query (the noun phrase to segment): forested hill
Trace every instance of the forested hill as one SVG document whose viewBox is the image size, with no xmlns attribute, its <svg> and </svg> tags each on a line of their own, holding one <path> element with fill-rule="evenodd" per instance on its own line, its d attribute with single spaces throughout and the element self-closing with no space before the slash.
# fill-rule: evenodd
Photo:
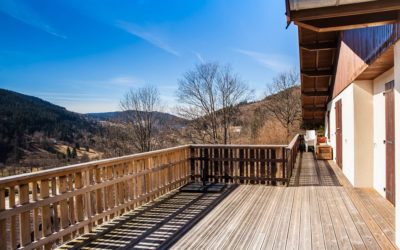
<svg viewBox="0 0 400 250">
<path fill-rule="evenodd" d="M 129 119 L 129 117 L 135 117 L 136 112 L 132 111 L 118 111 L 114 112 L 92 113 L 87 113 L 86 115 L 91 118 L 100 121 L 106 121 L 117 122 L 126 123 Z M 160 122 L 162 124 L 175 125 L 179 127 L 185 126 L 188 122 L 188 121 L 184 119 L 168 113 L 158 112 L 154 112 L 154 116 L 156 120 Z"/>
<path fill-rule="evenodd" d="M 101 157 L 111 157 L 135 152 L 128 140 L 131 139 L 126 121 L 133 111 L 81 114 L 69 111 L 64 108 L 38 98 L 3 89 L 0 89 L 0 170 L 2 164 L 19 166 L 24 165 L 46 166 L 50 164 L 66 164 L 73 161 L 80 161 L 83 154 L 88 154 L 90 159 L 95 159 Z M 183 128 L 188 121 L 168 113 L 156 112 L 156 117 L 159 135 L 166 138 L 169 136 L 173 137 L 173 131 Z M 68 148 L 77 150 L 77 157 L 68 160 Z M 37 159 L 33 164 L 31 159 Z M 166 137 L 162 133 L 168 133 Z M 80 147 L 85 150 L 80 151 Z"/>
<path fill-rule="evenodd" d="M 0 162 L 4 161 L 12 151 L 25 146 L 24 141 L 25 136 L 29 136 L 37 132 L 42 132 L 46 137 L 69 142 L 73 142 L 83 132 L 96 133 L 98 127 L 96 122 L 92 121 L 82 114 L 71 112 L 62 107 L 50 103 L 35 97 L 26 95 L 3 89 L 0 89 Z"/>
</svg>

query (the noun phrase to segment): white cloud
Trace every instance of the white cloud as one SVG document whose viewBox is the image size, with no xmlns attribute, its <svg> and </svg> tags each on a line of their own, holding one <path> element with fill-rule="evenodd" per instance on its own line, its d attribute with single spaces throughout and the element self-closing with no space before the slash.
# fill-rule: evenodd
<svg viewBox="0 0 400 250">
<path fill-rule="evenodd" d="M 194 52 L 194 53 L 199 61 L 202 63 L 205 63 L 205 61 L 201 54 L 197 52 Z"/>
<path fill-rule="evenodd" d="M 0 11 L 26 24 L 46 32 L 57 37 L 65 39 L 67 38 L 66 36 L 61 34 L 55 30 L 52 26 L 47 23 L 31 8 L 28 5 L 24 4 L 17 0 L 0 0 Z"/>
<path fill-rule="evenodd" d="M 249 57 L 265 67 L 266 68 L 276 72 L 280 72 L 285 71 L 291 68 L 293 59 L 287 56 L 282 55 L 270 54 L 265 54 L 260 52 L 248 50 L 239 49 L 235 49 L 233 50 L 237 52 L 248 57 Z"/>
<path fill-rule="evenodd" d="M 132 23 L 127 22 L 123 21 L 116 21 L 116 26 L 135 36 L 136 36 L 161 49 L 168 53 L 169 53 L 176 56 L 180 56 L 179 52 L 170 46 L 167 42 L 162 39 L 160 35 L 153 31 L 146 30 Z"/>
</svg>

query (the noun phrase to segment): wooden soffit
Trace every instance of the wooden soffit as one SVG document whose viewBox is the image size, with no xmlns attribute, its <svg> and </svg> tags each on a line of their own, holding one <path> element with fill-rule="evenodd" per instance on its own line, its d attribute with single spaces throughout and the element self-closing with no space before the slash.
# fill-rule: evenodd
<svg viewBox="0 0 400 250">
<path fill-rule="evenodd" d="M 312 124 L 318 126 L 324 122 L 326 107 L 329 100 L 332 85 L 334 78 L 336 58 L 338 42 L 338 32 L 326 32 L 322 33 L 311 30 L 305 28 L 299 27 L 299 46 L 301 77 L 302 105 L 302 109 L 303 123 Z"/>
<path fill-rule="evenodd" d="M 333 2 L 339 2 L 339 4 L 332 4 L 330 0 L 316 0 L 312 1 L 308 0 L 287 0 L 287 10 L 288 22 L 294 21 L 293 22 L 300 27 L 306 28 L 318 32 L 325 32 L 345 30 L 383 25 L 397 22 L 400 9 L 400 0 L 357 0 L 335 1 Z M 307 6 L 302 8 L 293 8 L 296 6 Z"/>
</svg>

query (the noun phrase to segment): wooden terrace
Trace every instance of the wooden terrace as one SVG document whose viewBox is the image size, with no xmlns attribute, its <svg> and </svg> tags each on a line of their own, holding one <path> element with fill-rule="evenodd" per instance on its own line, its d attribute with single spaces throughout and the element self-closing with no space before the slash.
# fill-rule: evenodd
<svg viewBox="0 0 400 250">
<path fill-rule="evenodd" d="M 296 136 L 289 145 L 190 145 L 135 155 L 93 162 L 0 179 L 0 249 L 114 249 L 244 249 L 395 249 L 394 232 L 394 207 L 372 189 L 354 189 L 333 162 L 316 161 L 311 153 L 298 154 L 300 137 Z M 226 186 L 223 192 L 182 192 L 178 188 L 191 181 L 213 183 Z"/>
</svg>

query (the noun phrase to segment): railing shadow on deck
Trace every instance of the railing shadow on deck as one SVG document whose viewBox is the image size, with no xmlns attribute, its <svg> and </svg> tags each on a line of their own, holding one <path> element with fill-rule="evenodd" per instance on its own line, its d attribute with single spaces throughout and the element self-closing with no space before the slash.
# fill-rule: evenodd
<svg viewBox="0 0 400 250">
<path fill-rule="evenodd" d="M 301 136 L 297 134 L 289 145 L 188 145 L 133 155 L 97 161 L 3 178 L 0 179 L 0 249 L 33 249 L 42 247 L 49 249 L 78 236 L 91 231 L 95 227 L 104 223 L 158 197 L 191 181 L 199 181 L 206 177 L 209 182 L 276 185 L 288 185 L 296 162 Z"/>
<path fill-rule="evenodd" d="M 313 152 L 304 153 L 299 153 L 299 158 L 298 163 L 293 170 L 294 172 L 290 181 L 290 186 L 296 187 L 305 186 L 341 186 L 340 182 L 337 177 L 333 170 L 326 160 L 317 160 Z"/>
</svg>

